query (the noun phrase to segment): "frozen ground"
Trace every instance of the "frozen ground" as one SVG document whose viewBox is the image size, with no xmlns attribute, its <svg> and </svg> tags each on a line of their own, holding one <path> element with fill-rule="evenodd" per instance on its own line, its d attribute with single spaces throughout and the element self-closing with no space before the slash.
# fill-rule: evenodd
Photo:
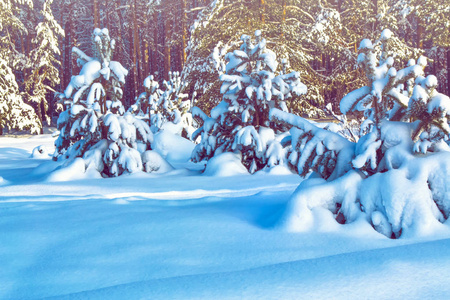
<svg viewBox="0 0 450 300">
<path fill-rule="evenodd" d="M 446 226 L 433 236 L 411 239 L 390 240 L 374 231 L 365 221 L 345 225 L 323 223 L 310 232 L 292 233 L 271 228 L 271 221 L 283 207 L 301 180 L 298 175 L 241 175 L 222 177 L 201 175 L 188 164 L 175 164 L 179 169 L 163 175 L 138 174 L 111 179 L 91 179 L 81 176 L 76 180 L 58 182 L 48 174 L 57 166 L 47 154 L 30 156 L 35 146 L 44 145 L 51 153 L 53 140 L 49 135 L 30 138 L 0 138 L 0 299 L 31 299 L 51 297 L 58 299 L 448 299 L 450 291 L 450 229 Z"/>
</svg>

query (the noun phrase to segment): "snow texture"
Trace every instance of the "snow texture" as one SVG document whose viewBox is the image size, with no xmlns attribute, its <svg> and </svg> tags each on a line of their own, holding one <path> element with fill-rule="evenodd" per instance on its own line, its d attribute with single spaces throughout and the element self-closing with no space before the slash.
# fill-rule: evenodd
<svg viewBox="0 0 450 300">
<path fill-rule="evenodd" d="M 410 226 L 409 233 L 398 240 L 389 239 L 376 232 L 366 218 L 359 214 L 354 222 L 344 225 L 337 224 L 332 213 L 317 206 L 325 193 L 331 189 L 338 198 L 348 192 L 328 187 L 316 194 L 311 192 L 311 199 L 316 206 L 312 211 L 314 226 L 300 233 L 274 230 L 272 217 L 275 211 L 284 211 L 292 193 L 302 180 L 298 175 L 217 176 L 199 176 L 198 172 L 185 175 L 167 176 L 140 173 L 114 178 L 94 178 L 85 173 L 83 179 L 55 182 L 44 179 L 59 163 L 46 158 L 30 158 L 32 151 L 39 146 L 52 150 L 54 139 L 49 134 L 35 138 L 0 138 L 0 234 L 2 265 L 0 272 L 0 299 L 231 299 L 298 299 L 299 295 L 312 299 L 422 299 L 426 298 L 445 299 L 449 293 L 448 280 L 450 273 L 450 229 L 447 223 L 430 223 L 425 237 L 415 236 L 416 230 Z M 427 172 L 433 189 L 441 192 L 432 195 L 443 207 L 450 206 L 446 198 L 450 168 L 442 163 L 449 154 L 440 153 L 440 158 L 429 157 L 406 174 L 403 169 L 367 183 L 368 188 L 379 183 L 378 188 L 385 189 L 382 183 L 392 179 L 405 183 L 410 188 L 417 183 L 416 178 Z M 342 181 L 351 185 L 361 183 L 360 176 L 351 171 Z M 376 224 L 383 224 L 383 218 L 375 210 L 372 218 Z M 400 190 L 389 189 L 385 193 L 401 196 Z M 324 179 L 319 179 L 315 183 L 320 186 Z"/>
</svg>

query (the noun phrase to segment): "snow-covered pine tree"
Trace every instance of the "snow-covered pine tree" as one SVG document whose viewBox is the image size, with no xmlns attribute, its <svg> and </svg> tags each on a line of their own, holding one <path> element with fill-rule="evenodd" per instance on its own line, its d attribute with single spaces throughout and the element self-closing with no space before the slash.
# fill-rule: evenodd
<svg viewBox="0 0 450 300">
<path fill-rule="evenodd" d="M 49 125 L 51 121 L 48 111 L 49 105 L 46 96 L 49 90 L 52 91 L 55 86 L 60 83 L 59 72 L 57 66 L 61 63 L 56 58 L 60 53 L 58 46 L 58 36 L 63 36 L 64 32 L 53 16 L 51 8 L 52 0 L 46 0 L 43 4 L 41 12 L 43 19 L 36 27 L 36 36 L 32 41 L 34 47 L 29 54 L 26 70 L 25 87 L 24 98 L 26 102 L 33 106 L 40 120 L 42 125 L 45 119 Z"/>
<path fill-rule="evenodd" d="M 219 77 L 222 82 L 221 92 L 224 99 L 211 112 L 211 118 L 207 117 L 200 109 L 196 108 L 193 114 L 204 120 L 203 126 L 194 134 L 193 138 L 201 134 L 201 142 L 197 145 L 192 154 L 193 161 L 199 161 L 210 158 L 223 152 L 239 152 L 243 163 L 251 173 L 263 168 L 268 162 L 273 160 L 267 157 L 268 153 L 279 156 L 276 151 L 267 151 L 274 147 L 272 143 L 280 143 L 275 140 L 276 128 L 269 120 L 268 109 L 276 107 L 287 112 L 286 102 L 295 95 L 299 96 L 305 94 L 307 90 L 305 85 L 300 82 L 300 76 L 298 72 L 293 72 L 286 74 L 285 70 L 276 76 L 278 64 L 275 53 L 266 48 L 267 41 L 261 36 L 261 31 L 257 30 L 255 34 L 255 41 L 249 35 L 241 35 L 242 44 L 239 50 L 235 50 L 226 54 L 226 72 Z"/>
<path fill-rule="evenodd" d="M 38 134 L 42 127 L 40 121 L 33 108 L 24 102 L 19 90 L 15 77 L 5 58 L 3 57 L 0 51 L 0 135 L 3 134 L 3 129 L 5 128 L 23 130 L 28 130 L 33 134 Z"/>
<path fill-rule="evenodd" d="M 365 72 L 369 84 L 346 95 L 341 102 L 341 112 L 345 114 L 353 110 L 363 111 L 366 117 L 361 130 L 369 133 L 361 141 L 362 146 L 357 148 L 356 157 L 353 163 L 355 167 L 368 169 L 370 173 L 377 170 L 384 154 L 380 147 L 384 144 L 381 139 L 382 127 L 385 120 L 394 121 L 408 121 L 419 120 L 414 123 L 412 138 L 417 143 L 420 134 L 425 131 L 421 140 L 430 142 L 424 150 L 424 144 L 417 144 L 416 148 L 423 152 L 441 142 L 449 133 L 447 122 L 445 96 L 436 92 L 437 80 L 433 75 L 424 78 L 424 70 L 427 64 L 427 59 L 422 56 L 416 61 L 412 59 L 408 61 L 408 66 L 398 71 L 394 67 L 395 44 L 390 41 L 394 40 L 391 31 L 386 29 L 382 33 L 378 45 L 378 55 L 371 41 L 366 39 L 361 42 L 358 62 Z M 433 101 L 434 97 L 439 100 Z"/>
<path fill-rule="evenodd" d="M 26 5 L 32 8 L 33 4 L 32 0 L 22 1 L 7 0 L 0 2 L 0 136 L 4 128 L 24 130 L 29 130 L 33 133 L 39 133 L 41 126 L 39 119 L 32 107 L 26 104 L 20 94 L 19 88 L 13 70 L 14 65 L 18 60 L 23 61 L 23 56 L 18 56 L 14 46 L 12 34 L 17 33 L 26 32 L 26 29 L 19 17 L 20 5 Z"/>
<path fill-rule="evenodd" d="M 197 19 L 191 28 L 191 34 L 187 49 L 187 60 L 182 73 L 184 79 L 188 85 L 187 90 L 197 92 L 197 106 L 207 113 L 221 101 L 220 87 L 221 83 L 215 79 L 224 73 L 225 55 L 232 49 L 238 48 L 241 43 L 240 39 L 241 35 L 259 29 L 263 31 L 265 38 L 271 41 L 270 48 L 281 59 L 286 59 L 289 63 L 291 69 L 300 72 L 302 80 L 308 87 L 308 95 L 290 100 L 287 107 L 298 114 L 306 114 L 311 117 L 318 117 L 323 112 L 319 108 L 323 103 L 323 98 L 320 94 L 318 88 L 309 88 L 316 83 L 316 76 L 322 76 L 310 68 L 314 50 L 308 47 L 305 42 L 306 33 L 310 30 L 309 24 L 316 21 L 312 11 L 315 11 L 318 4 L 316 0 L 290 1 L 282 5 L 281 1 L 265 0 L 263 6 L 260 1 L 234 0 L 219 0 L 213 1 L 200 12 Z M 264 12 L 260 9 L 265 6 Z M 264 21 L 260 18 L 264 15 Z M 309 91 L 317 92 L 313 94 Z"/>
<path fill-rule="evenodd" d="M 363 40 L 360 45 L 359 65 L 364 69 L 369 84 L 346 95 L 341 101 L 341 112 L 347 113 L 355 109 L 363 111 L 366 119 L 362 126 L 363 136 L 355 143 L 333 132 L 320 128 L 300 117 L 275 109 L 271 109 L 271 118 L 292 125 L 291 134 L 293 151 L 288 160 L 296 165 L 300 174 L 305 177 L 312 169 L 317 175 L 301 184 L 293 196 L 279 222 L 292 230 L 302 230 L 314 223 L 313 209 L 328 209 L 340 223 L 351 223 L 361 214 L 365 215 L 368 222 L 379 232 L 389 237 L 399 237 L 402 233 L 417 230 L 427 230 L 432 222 L 442 222 L 450 216 L 450 199 L 446 192 L 450 162 L 449 132 L 450 98 L 436 91 L 437 79 L 432 74 L 424 78 L 425 58 L 421 56 L 417 62 L 410 60 L 407 67 L 398 70 L 394 67 L 396 49 L 392 47 L 390 31 L 383 31 L 379 43 L 372 44 L 370 40 Z"/>
<path fill-rule="evenodd" d="M 73 52 L 79 57 L 78 62 L 82 67 L 79 75 L 73 76 L 64 93 L 60 94 L 61 101 L 65 103 L 67 109 L 61 113 L 58 122 L 59 136 L 55 143 L 56 147 L 54 158 L 65 157 L 71 160 L 77 157 L 83 157 L 87 168 L 92 167 L 105 176 L 117 176 L 125 172 L 133 172 L 141 170 L 145 167 L 142 162 L 141 154 L 148 150 L 153 137 L 149 127 L 146 122 L 129 113 L 125 113 L 121 100 L 123 94 L 122 89 L 128 72 L 119 62 L 111 60 L 115 44 L 106 28 L 100 30 L 96 28 L 93 34 L 93 43 L 96 50 L 96 57 L 90 57 L 74 46 Z"/>
<path fill-rule="evenodd" d="M 179 72 L 169 72 L 169 81 L 163 81 L 163 89 L 159 89 L 159 84 L 155 79 L 153 75 L 148 76 L 144 81 L 144 87 L 145 91 L 138 98 L 136 103 L 130 107 L 130 111 L 136 113 L 140 116 L 148 120 L 154 134 L 160 130 L 168 130 L 184 137 L 190 138 L 196 127 L 196 123 L 192 116 L 191 111 L 193 99 L 188 99 L 188 94 L 181 92 L 185 85 L 182 80 Z"/>
</svg>

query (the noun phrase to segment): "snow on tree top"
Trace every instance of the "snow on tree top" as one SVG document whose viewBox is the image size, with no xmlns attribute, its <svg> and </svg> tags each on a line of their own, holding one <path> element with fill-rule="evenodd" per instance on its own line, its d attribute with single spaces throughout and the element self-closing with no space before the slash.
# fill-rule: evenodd
<svg viewBox="0 0 450 300">
<path fill-rule="evenodd" d="M 417 65 L 419 65 L 423 67 L 427 66 L 428 62 L 427 63 L 427 58 L 424 56 L 420 56 L 418 60 L 417 61 Z"/>
<path fill-rule="evenodd" d="M 438 84 L 438 81 L 436 76 L 434 75 L 431 75 L 427 76 L 425 83 L 425 86 L 428 88 L 436 88 Z"/>
<path fill-rule="evenodd" d="M 437 95 L 433 97 L 429 103 L 427 111 L 431 114 L 433 111 L 437 111 L 441 112 L 443 116 L 448 115 L 450 115 L 450 98 L 444 94 L 438 93 Z"/>
<path fill-rule="evenodd" d="M 387 40 L 391 38 L 393 33 L 392 32 L 392 31 L 388 29 L 384 29 L 381 34 L 380 37 L 381 40 Z"/>
<path fill-rule="evenodd" d="M 366 49 L 372 50 L 373 49 L 373 45 L 370 39 L 363 39 L 360 44 L 359 48 L 357 49 L 361 50 Z"/>
</svg>

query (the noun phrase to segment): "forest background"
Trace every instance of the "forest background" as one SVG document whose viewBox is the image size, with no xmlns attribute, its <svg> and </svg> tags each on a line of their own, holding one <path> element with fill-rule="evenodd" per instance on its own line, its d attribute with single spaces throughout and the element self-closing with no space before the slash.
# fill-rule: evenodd
<svg viewBox="0 0 450 300">
<path fill-rule="evenodd" d="M 363 86 L 366 78 L 356 67 L 359 42 L 365 38 L 375 40 L 386 27 L 393 32 L 402 51 L 396 60 L 405 62 L 422 54 L 430 58 L 426 72 L 437 75 L 440 93 L 450 94 L 450 4 L 448 0 L 431 1 L 409 0 L 301 0 L 214 0 L 105 0 L 2 0 L 0 6 L 0 135 L 6 130 L 38 128 L 54 123 L 62 108 L 58 103 L 58 92 L 64 91 L 72 76 L 80 71 L 76 54 L 71 50 L 76 47 L 88 55 L 92 53 L 92 33 L 95 28 L 108 28 L 110 35 L 116 42 L 113 59 L 122 63 L 129 71 L 122 100 L 125 107 L 129 107 L 144 89 L 143 80 L 152 73 L 161 84 L 170 77 L 170 72 L 180 72 L 183 79 L 184 92 L 196 98 L 196 105 L 207 112 L 221 100 L 219 75 L 224 72 L 225 53 L 238 47 L 241 34 L 251 34 L 259 28 L 278 58 L 287 60 L 290 70 L 299 71 L 309 93 L 287 105 L 295 113 L 319 116 L 314 108 L 322 108 L 330 102 L 336 108 L 341 98 L 350 91 Z M 37 120 L 32 121 L 31 115 L 37 116 Z"/>
</svg>

